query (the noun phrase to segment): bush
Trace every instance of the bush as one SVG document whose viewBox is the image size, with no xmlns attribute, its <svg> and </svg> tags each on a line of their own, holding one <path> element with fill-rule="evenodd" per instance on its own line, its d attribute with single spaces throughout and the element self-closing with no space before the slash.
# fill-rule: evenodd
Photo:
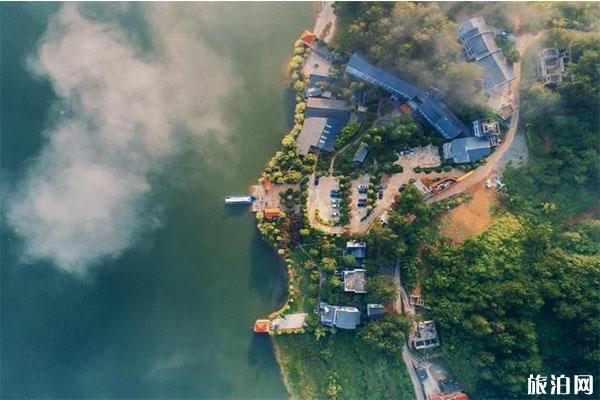
<svg viewBox="0 0 600 400">
<path fill-rule="evenodd" d="M 420 167 L 416 167 L 412 170 L 416 173 L 420 173 L 422 172 L 422 168 Z"/>
</svg>

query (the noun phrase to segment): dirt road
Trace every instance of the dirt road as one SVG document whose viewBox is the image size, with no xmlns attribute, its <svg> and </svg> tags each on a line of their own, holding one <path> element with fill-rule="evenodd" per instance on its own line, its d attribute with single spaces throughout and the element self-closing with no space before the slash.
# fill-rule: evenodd
<svg viewBox="0 0 600 400">
<path fill-rule="evenodd" d="M 439 201 L 460 193 L 464 191 L 493 174 L 498 174 L 502 172 L 499 169 L 500 162 L 507 151 L 511 146 L 519 126 L 519 113 L 520 95 L 521 73 L 521 61 L 514 64 L 515 79 L 512 81 L 513 105 L 515 111 L 511 119 L 511 124 L 503 142 L 488 158 L 486 164 L 467 174 L 460 178 L 458 183 L 441 193 L 429 199 L 429 202 Z M 536 35 L 527 34 L 520 37 L 516 45 L 518 52 L 522 55 L 529 46 L 540 38 L 543 33 L 542 31 Z"/>
</svg>

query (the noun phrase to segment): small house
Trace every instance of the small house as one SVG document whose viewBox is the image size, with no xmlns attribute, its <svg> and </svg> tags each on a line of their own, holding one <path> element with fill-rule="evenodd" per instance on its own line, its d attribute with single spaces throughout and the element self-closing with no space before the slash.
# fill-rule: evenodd
<svg viewBox="0 0 600 400">
<path fill-rule="evenodd" d="M 549 48 L 545 48 L 538 54 L 537 67 L 538 75 L 541 81 L 545 85 L 554 85 L 560 83 L 567 74 L 566 65 L 570 60 L 570 51 L 567 49 Z"/>
<path fill-rule="evenodd" d="M 321 324 L 326 326 L 339 328 L 342 329 L 356 329 L 360 322 L 360 312 L 356 307 L 338 306 L 332 305 L 322 302 L 319 305 L 319 312 Z"/>
<path fill-rule="evenodd" d="M 363 164 L 369 152 L 368 146 L 366 143 L 362 142 L 361 141 L 360 145 L 355 153 L 353 157 L 353 161 L 357 164 Z"/>
<path fill-rule="evenodd" d="M 344 292 L 362 293 L 366 293 L 366 269 L 355 269 L 353 270 L 347 270 L 342 272 L 344 284 Z"/>
<path fill-rule="evenodd" d="M 417 323 L 416 333 L 413 339 L 413 344 L 415 349 L 418 350 L 427 349 L 439 346 L 439 342 L 437 332 L 435 325 L 433 321 L 423 321 Z"/>
<path fill-rule="evenodd" d="M 348 241 L 346 244 L 345 255 L 351 255 L 353 256 L 357 259 L 364 259 L 366 256 L 367 246 L 365 242 L 361 242 L 352 240 L 353 241 Z"/>
<path fill-rule="evenodd" d="M 381 304 L 367 304 L 367 316 L 370 318 L 375 319 L 379 317 L 385 313 L 385 307 Z"/>
</svg>

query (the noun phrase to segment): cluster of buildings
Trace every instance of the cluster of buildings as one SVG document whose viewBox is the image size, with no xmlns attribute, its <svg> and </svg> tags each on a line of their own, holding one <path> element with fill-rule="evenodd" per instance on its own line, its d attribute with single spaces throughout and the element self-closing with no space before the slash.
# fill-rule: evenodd
<svg viewBox="0 0 600 400">
<path fill-rule="evenodd" d="M 347 75 L 376 86 L 391 94 L 393 100 L 403 103 L 402 107 L 429 126 L 447 142 L 443 149 L 444 158 L 458 164 L 476 162 L 492 153 L 499 142 L 499 128 L 497 123 L 485 120 L 476 120 L 467 126 L 445 105 L 435 93 L 430 93 L 412 84 L 389 72 L 371 64 L 361 55 L 354 53 L 350 58 L 345 70 Z M 332 57 L 331 53 L 317 42 L 310 41 L 310 45 L 316 61 L 310 60 L 308 74 L 306 118 L 303 128 L 298 137 L 298 153 L 306 156 L 310 151 L 323 152 L 332 152 L 337 135 L 350 119 L 349 107 L 346 101 L 333 98 L 332 92 L 327 88 L 333 83 L 328 73 Z M 467 59 L 476 63 L 482 67 L 484 73 L 483 86 L 492 94 L 510 91 L 510 82 L 515 78 L 513 69 L 504 56 L 495 41 L 495 35 L 482 17 L 475 17 L 461 23 L 457 31 L 457 39 L 463 46 Z M 539 67 L 551 81 L 559 79 L 550 65 L 558 64 L 560 68 L 562 58 L 551 59 L 555 52 L 549 51 Z M 357 164 L 362 164 L 368 155 L 368 148 L 366 144 L 360 146 L 353 158 Z"/>
<path fill-rule="evenodd" d="M 361 312 L 357 307 L 349 306 L 331 305 L 320 301 L 319 308 L 320 323 L 325 326 L 343 329 L 355 329 L 360 324 Z M 367 292 L 366 279 L 366 270 L 361 268 L 354 268 L 356 269 L 342 271 L 343 283 L 343 290 L 348 293 L 352 293 L 363 294 Z M 347 242 L 344 254 L 353 256 L 359 265 L 366 256 L 367 248 L 365 242 L 352 241 Z M 367 316 L 370 318 L 376 318 L 385 312 L 385 307 L 381 304 L 367 304 Z"/>
<path fill-rule="evenodd" d="M 435 97 L 392 74 L 371 64 L 361 56 L 355 53 L 351 57 L 346 68 L 346 73 L 349 75 L 384 89 L 396 99 L 405 101 L 414 113 L 416 117 L 430 125 L 440 136 L 448 141 L 444 146 L 444 157 L 458 164 L 475 162 L 492 153 L 493 149 L 499 144 L 499 123 L 485 120 L 475 120 L 468 126 L 464 125 L 440 100 Z"/>
<path fill-rule="evenodd" d="M 489 27 L 483 17 L 475 17 L 462 22 L 459 26 L 457 32 L 457 37 L 459 41 L 463 46 L 464 51 L 468 60 L 473 61 L 483 68 L 484 76 L 484 87 L 489 91 L 496 90 L 502 88 L 515 78 L 514 72 L 512 66 L 508 63 L 501 50 L 497 45 L 495 39 L 495 35 Z"/>
</svg>

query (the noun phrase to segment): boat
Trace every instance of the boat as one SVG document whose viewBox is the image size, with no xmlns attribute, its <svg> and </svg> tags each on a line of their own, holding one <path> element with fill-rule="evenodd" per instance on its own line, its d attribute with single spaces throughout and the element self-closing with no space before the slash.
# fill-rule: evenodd
<svg viewBox="0 0 600 400">
<path fill-rule="evenodd" d="M 268 319 L 257 319 L 254 324 L 253 329 L 254 333 L 269 333 L 270 331 L 271 325 L 271 321 Z"/>
<path fill-rule="evenodd" d="M 225 203 L 233 205 L 238 204 L 248 204 L 252 203 L 256 200 L 256 196 L 227 196 L 225 199 Z"/>
</svg>

